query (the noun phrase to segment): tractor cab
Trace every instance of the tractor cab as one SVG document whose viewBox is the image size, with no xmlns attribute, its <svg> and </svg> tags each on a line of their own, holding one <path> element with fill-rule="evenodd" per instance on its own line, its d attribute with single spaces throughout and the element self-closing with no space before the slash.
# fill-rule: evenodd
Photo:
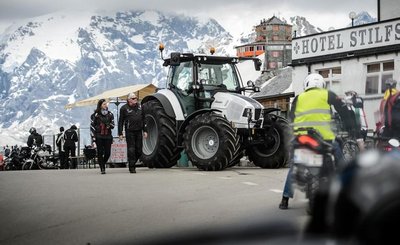
<svg viewBox="0 0 400 245">
<path fill-rule="evenodd" d="M 214 95 L 218 92 L 224 92 L 241 94 L 244 90 L 249 89 L 254 91 L 258 91 L 252 82 L 249 87 L 243 87 L 240 76 L 235 65 L 240 61 L 238 57 L 229 57 L 187 53 L 171 53 L 170 58 L 164 59 L 164 66 L 170 66 L 167 81 L 167 88 L 171 90 L 178 97 L 185 114 L 188 115 L 200 109 L 209 108 L 214 100 Z M 259 59 L 253 59 L 257 70 L 260 70 L 261 62 Z"/>
</svg>

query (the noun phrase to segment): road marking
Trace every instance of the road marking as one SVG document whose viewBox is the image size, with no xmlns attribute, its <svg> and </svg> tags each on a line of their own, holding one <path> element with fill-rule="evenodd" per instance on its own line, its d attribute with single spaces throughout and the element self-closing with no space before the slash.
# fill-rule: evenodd
<svg viewBox="0 0 400 245">
<path fill-rule="evenodd" d="M 269 191 L 277 193 L 283 193 L 283 191 L 278 189 L 269 189 Z"/>
<path fill-rule="evenodd" d="M 241 182 L 244 184 L 254 186 L 259 185 L 257 183 L 249 182 Z"/>
<path fill-rule="evenodd" d="M 207 175 L 205 173 L 199 172 L 198 173 L 194 173 L 192 174 L 201 175 Z"/>
<path fill-rule="evenodd" d="M 227 180 L 232 179 L 232 177 L 218 177 L 218 178 Z"/>
</svg>

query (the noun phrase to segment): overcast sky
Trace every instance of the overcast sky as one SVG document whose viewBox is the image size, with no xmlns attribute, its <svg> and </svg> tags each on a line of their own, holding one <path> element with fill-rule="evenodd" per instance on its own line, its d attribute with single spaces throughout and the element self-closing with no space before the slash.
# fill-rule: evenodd
<svg viewBox="0 0 400 245">
<path fill-rule="evenodd" d="M 234 35 L 244 32 L 248 33 L 254 25 L 258 24 L 262 18 L 268 18 L 274 15 L 284 18 L 289 21 L 289 17 L 297 15 L 306 17 L 312 24 L 326 31 L 329 27 L 340 28 L 346 27 L 350 22 L 347 14 L 352 11 L 357 13 L 364 10 L 369 12 L 373 18 L 377 16 L 377 0 L 337 0 L 333 1 L 319 0 L 249 0 L 245 1 L 241 0 L 108 0 L 69 0 L 65 1 L 51 0 L 0 0 L 0 31 L 16 20 L 38 16 L 61 10 L 85 10 L 96 11 L 105 10 L 109 11 L 118 10 L 137 10 L 148 9 L 182 13 L 188 15 L 193 15 L 203 17 L 210 17 L 216 19 L 223 27 Z"/>
</svg>

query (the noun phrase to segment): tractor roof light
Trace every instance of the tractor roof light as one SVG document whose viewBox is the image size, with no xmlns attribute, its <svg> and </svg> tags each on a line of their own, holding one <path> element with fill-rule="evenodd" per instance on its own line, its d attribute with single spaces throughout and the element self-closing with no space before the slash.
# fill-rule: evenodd
<svg viewBox="0 0 400 245">
<path fill-rule="evenodd" d="M 213 55 L 215 52 L 216 51 L 214 47 L 211 47 L 210 50 L 211 55 Z"/>
<path fill-rule="evenodd" d="M 162 60 L 164 60 L 163 55 L 164 45 L 165 44 L 161 43 L 159 45 L 160 56 Z"/>
<path fill-rule="evenodd" d="M 163 43 L 160 43 L 159 46 L 159 51 L 162 52 L 163 52 L 164 48 L 165 48 Z"/>
</svg>

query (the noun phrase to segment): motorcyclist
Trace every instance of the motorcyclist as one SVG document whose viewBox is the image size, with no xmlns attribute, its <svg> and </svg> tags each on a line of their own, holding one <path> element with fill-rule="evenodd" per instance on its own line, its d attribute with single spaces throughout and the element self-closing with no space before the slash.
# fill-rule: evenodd
<svg viewBox="0 0 400 245">
<path fill-rule="evenodd" d="M 41 135 L 38 133 L 37 133 L 36 129 L 37 128 L 31 127 L 29 131 L 30 134 L 28 138 L 27 143 L 28 147 L 39 146 L 41 146 L 43 144 L 43 140 Z"/>
<path fill-rule="evenodd" d="M 347 111 L 343 102 L 334 92 L 325 89 L 325 81 L 321 75 L 313 73 L 308 75 L 305 79 L 303 84 L 304 92 L 296 96 L 292 104 L 291 110 L 289 114 L 289 119 L 293 122 L 294 130 L 304 127 L 311 127 L 318 131 L 325 141 L 332 143 L 333 147 L 336 164 L 343 160 L 343 155 L 339 145 L 335 140 L 335 135 L 331 128 L 331 120 L 332 122 L 331 112 L 332 104 L 341 117 L 347 118 Z M 292 168 L 293 165 L 290 166 L 284 187 L 283 196 L 278 208 L 283 209 L 288 209 L 288 204 L 289 198 L 292 198 L 294 193 L 291 182 Z M 304 132 L 295 132 L 295 134 L 300 134 Z"/>
</svg>

